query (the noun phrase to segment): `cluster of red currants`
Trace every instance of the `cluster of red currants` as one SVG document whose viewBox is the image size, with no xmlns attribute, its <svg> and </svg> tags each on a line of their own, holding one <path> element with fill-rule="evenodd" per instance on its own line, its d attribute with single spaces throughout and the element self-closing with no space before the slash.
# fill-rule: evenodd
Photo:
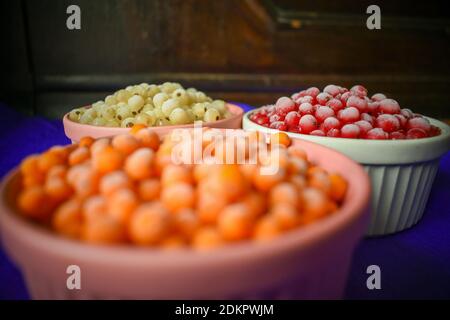
<svg viewBox="0 0 450 320">
<path fill-rule="evenodd" d="M 326 86 L 322 92 L 317 87 L 312 87 L 294 94 L 290 97 L 280 97 L 274 105 L 265 106 L 250 115 L 250 120 L 266 127 L 296 133 L 333 137 L 369 139 L 414 139 L 435 136 L 440 134 L 439 128 L 431 125 L 427 118 L 419 114 L 414 113 L 409 109 L 401 109 L 397 101 L 387 98 L 384 94 L 378 93 L 369 98 L 367 89 L 360 85 L 356 85 L 349 89 L 331 84 Z"/>
</svg>

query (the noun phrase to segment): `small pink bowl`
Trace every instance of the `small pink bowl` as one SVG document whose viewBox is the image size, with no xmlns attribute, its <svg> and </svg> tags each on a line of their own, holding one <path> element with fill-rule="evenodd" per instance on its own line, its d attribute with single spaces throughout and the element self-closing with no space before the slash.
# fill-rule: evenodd
<svg viewBox="0 0 450 320">
<path fill-rule="evenodd" d="M 90 136 L 94 138 L 108 137 L 128 132 L 130 128 L 105 127 L 82 124 L 72 121 L 68 118 L 68 114 L 65 114 L 63 118 L 63 123 L 66 136 L 74 142 L 78 142 L 83 136 Z M 233 115 L 229 118 L 220 120 L 213 122 L 203 123 L 202 125 L 206 127 L 217 128 L 222 128 L 237 129 L 241 128 L 244 110 L 236 105 L 227 103 L 227 107 Z M 149 127 L 153 130 L 160 136 L 164 136 L 165 135 L 174 129 L 183 128 L 189 128 L 193 127 L 193 124 L 188 124 L 186 125 L 163 126 L 153 127 Z"/>
<path fill-rule="evenodd" d="M 209 252 L 196 252 L 188 250 L 170 251 L 129 246 L 103 246 L 91 245 L 61 237 L 21 217 L 14 208 L 14 200 L 19 188 L 19 176 L 17 170 L 13 170 L 3 181 L 0 188 L 0 228 L 4 247 L 23 272 L 32 297 L 36 299 L 108 299 L 112 298 L 135 299 L 333 299 L 342 298 L 353 250 L 367 228 L 370 187 L 368 176 L 358 164 L 338 152 L 311 142 L 294 139 L 294 144 L 304 147 L 310 159 L 330 171 L 340 173 L 349 183 L 347 195 L 339 211 L 317 222 L 287 233 L 267 243 L 248 242 L 225 246 Z M 71 265 L 78 265 L 81 271 L 81 290 L 69 290 L 66 285 L 69 275 L 66 268 Z"/>
</svg>

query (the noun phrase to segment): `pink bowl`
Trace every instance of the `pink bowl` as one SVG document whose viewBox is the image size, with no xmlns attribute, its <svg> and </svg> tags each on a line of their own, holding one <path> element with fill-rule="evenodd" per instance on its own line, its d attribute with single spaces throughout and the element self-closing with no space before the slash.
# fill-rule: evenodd
<svg viewBox="0 0 450 320">
<path fill-rule="evenodd" d="M 342 206 L 338 212 L 315 223 L 285 234 L 267 243 L 248 242 L 227 246 L 208 252 L 195 252 L 187 250 L 172 251 L 126 246 L 102 246 L 90 245 L 60 237 L 42 227 L 29 222 L 17 214 L 13 201 L 19 187 L 19 178 L 17 170 L 13 170 L 1 183 L 0 224 L 2 238 L 5 249 L 22 270 L 32 297 L 36 299 L 107 299 L 111 298 L 138 299 L 277 299 L 335 299 L 342 298 L 353 250 L 367 228 L 370 187 L 368 176 L 360 166 L 340 153 L 313 143 L 295 139 L 294 143 L 305 148 L 311 160 L 329 170 L 343 175 L 349 182 L 348 192 Z M 65 284 L 69 276 L 66 272 L 68 265 L 78 265 L 81 271 L 81 290 L 69 290 Z"/>
<path fill-rule="evenodd" d="M 74 142 L 78 142 L 83 136 L 90 136 L 94 138 L 108 137 L 128 132 L 130 128 L 105 127 L 82 124 L 72 121 L 68 118 L 68 114 L 64 114 L 63 121 L 64 129 L 66 136 Z M 241 128 L 243 113 L 244 113 L 243 109 L 236 105 L 227 103 L 227 107 L 233 115 L 229 118 L 220 120 L 213 122 L 203 123 L 203 126 L 214 128 L 222 128 L 237 129 Z M 189 128 L 193 127 L 193 124 L 188 124 L 186 125 L 163 126 L 155 127 L 149 127 L 153 130 L 160 136 L 164 136 L 165 135 L 174 129 L 181 128 Z"/>
</svg>

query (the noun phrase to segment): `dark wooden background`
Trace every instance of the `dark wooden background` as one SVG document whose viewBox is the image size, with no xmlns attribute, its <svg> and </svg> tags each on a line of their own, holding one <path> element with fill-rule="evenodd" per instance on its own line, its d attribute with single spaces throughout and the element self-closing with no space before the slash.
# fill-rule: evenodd
<svg viewBox="0 0 450 320">
<path fill-rule="evenodd" d="M 382 11 L 382 29 L 371 31 L 366 28 L 366 8 L 374 1 L 238 0 L 95 0 L 4 0 L 0 2 L 2 30 L 0 100 L 30 114 L 34 113 L 57 118 L 73 107 L 88 104 L 112 91 L 130 84 L 144 82 L 157 83 L 169 80 L 204 90 L 214 97 L 249 103 L 256 106 L 272 102 L 278 97 L 312 85 L 321 87 L 329 83 L 344 85 L 363 84 L 372 92 L 382 91 L 398 100 L 402 105 L 439 118 L 450 118 L 450 22 L 444 1 L 376 1 Z M 73 31 L 66 29 L 66 7 L 75 3 L 81 7 L 81 30 Z"/>
</svg>

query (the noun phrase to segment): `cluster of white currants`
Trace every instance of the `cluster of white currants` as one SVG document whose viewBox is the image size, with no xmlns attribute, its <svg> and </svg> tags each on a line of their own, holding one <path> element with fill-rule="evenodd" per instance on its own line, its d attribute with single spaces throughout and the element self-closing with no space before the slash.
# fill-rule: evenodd
<svg viewBox="0 0 450 320">
<path fill-rule="evenodd" d="M 135 124 L 143 124 L 149 126 L 156 126 L 190 124 L 196 121 L 211 122 L 230 117 L 231 114 L 227 108 L 225 102 L 221 100 L 213 100 L 204 93 L 193 88 L 184 89 L 179 83 L 167 82 L 159 85 L 143 83 L 139 85 L 129 86 L 114 93 L 106 97 L 104 101 L 99 101 L 93 104 L 92 107 L 83 107 L 72 110 L 69 114 L 69 119 L 76 122 L 97 126 L 118 127 L 131 127 Z"/>
</svg>

